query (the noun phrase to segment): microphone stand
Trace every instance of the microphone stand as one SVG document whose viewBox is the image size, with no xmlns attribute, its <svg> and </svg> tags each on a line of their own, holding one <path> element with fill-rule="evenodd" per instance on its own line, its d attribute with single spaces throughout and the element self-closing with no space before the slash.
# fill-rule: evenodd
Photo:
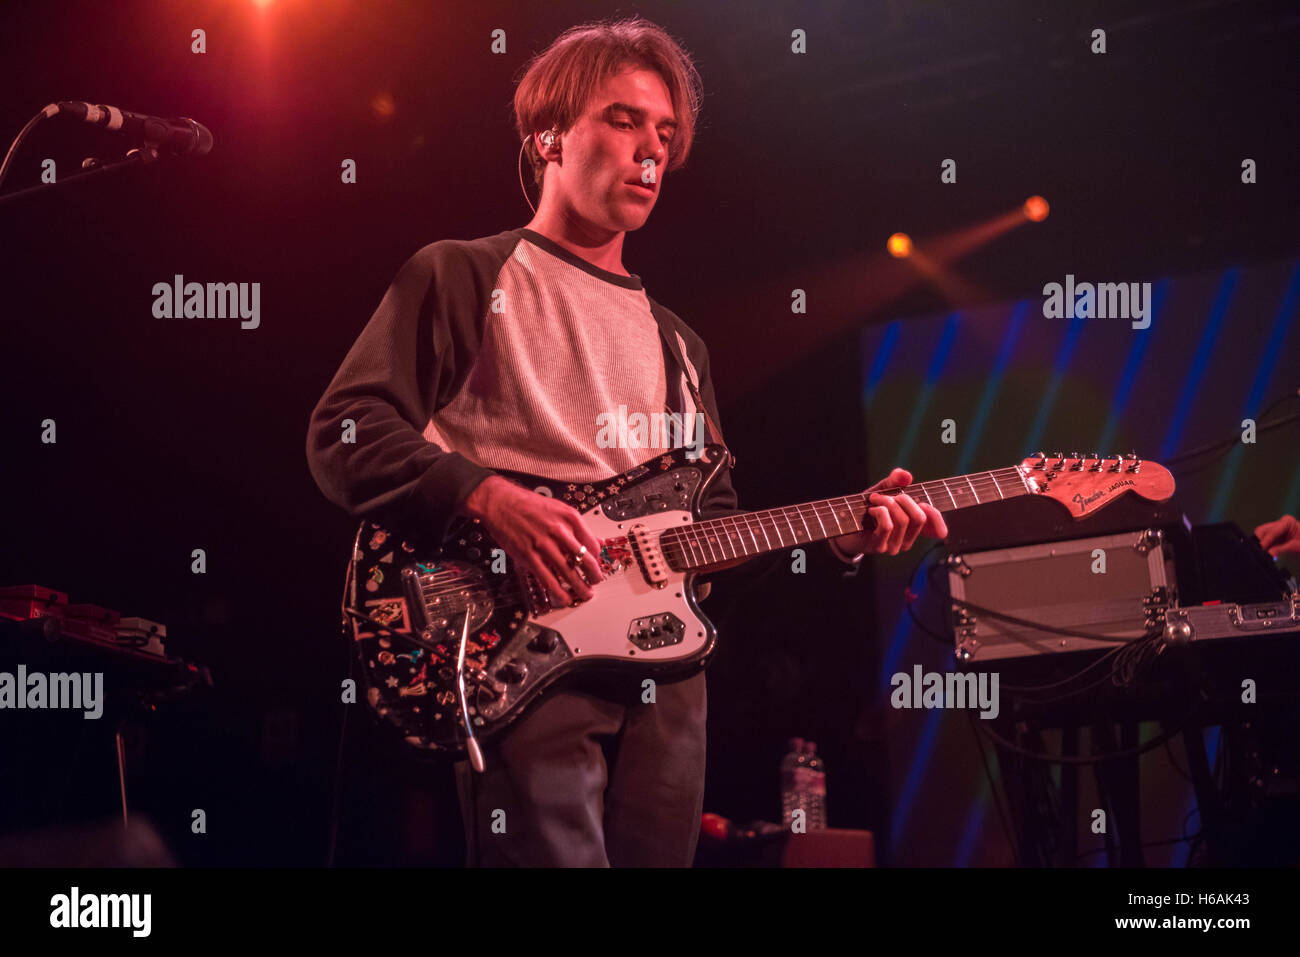
<svg viewBox="0 0 1300 957">
<path fill-rule="evenodd" d="M 131 150 L 123 159 L 96 165 L 89 170 L 59 179 L 52 183 L 46 183 L 5 194 L 0 194 L 0 205 L 21 197 L 44 191 L 51 187 L 81 181 L 130 166 L 146 165 L 159 160 L 158 150 L 150 145 Z"/>
</svg>

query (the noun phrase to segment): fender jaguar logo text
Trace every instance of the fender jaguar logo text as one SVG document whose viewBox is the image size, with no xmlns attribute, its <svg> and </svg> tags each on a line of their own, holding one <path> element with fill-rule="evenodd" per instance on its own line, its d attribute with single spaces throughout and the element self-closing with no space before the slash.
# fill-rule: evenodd
<svg viewBox="0 0 1300 957">
<path fill-rule="evenodd" d="M 1115 490 L 1124 486 L 1131 486 L 1136 484 L 1132 479 L 1122 479 L 1113 483 L 1105 489 L 1100 490 L 1089 496 L 1085 497 L 1076 493 L 1071 500 L 1080 507 L 1081 512 L 1085 511 L 1087 506 L 1101 498 L 1110 494 Z"/>
</svg>

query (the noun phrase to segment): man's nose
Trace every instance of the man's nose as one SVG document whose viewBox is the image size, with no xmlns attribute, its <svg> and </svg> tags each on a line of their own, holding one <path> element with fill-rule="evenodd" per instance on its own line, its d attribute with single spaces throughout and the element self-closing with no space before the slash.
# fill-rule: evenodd
<svg viewBox="0 0 1300 957">
<path fill-rule="evenodd" d="M 638 154 L 638 163 L 644 166 L 646 158 L 655 161 L 656 173 L 666 160 L 667 152 L 666 148 L 660 140 L 657 132 L 651 132 L 652 139 L 641 147 Z"/>
</svg>

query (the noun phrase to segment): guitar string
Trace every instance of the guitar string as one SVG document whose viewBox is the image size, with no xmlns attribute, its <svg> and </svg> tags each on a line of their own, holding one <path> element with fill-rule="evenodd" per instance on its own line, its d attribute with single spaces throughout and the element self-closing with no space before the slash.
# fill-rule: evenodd
<svg viewBox="0 0 1300 957">
<path fill-rule="evenodd" d="M 867 502 L 866 494 L 860 494 L 700 521 L 685 527 L 660 530 L 659 541 L 667 556 L 680 557 L 685 568 L 695 567 L 696 553 L 720 551 L 723 556 L 710 555 L 698 567 L 742 557 L 738 552 L 742 550 L 749 556 L 743 534 L 748 533 L 757 546 L 756 528 L 762 532 L 770 550 L 786 547 L 777 519 L 784 519 L 797 545 L 851 533 L 840 530 L 843 505 L 851 507 Z M 1023 468 L 1014 466 L 972 475 L 916 483 L 903 487 L 881 490 L 880 494 L 914 494 L 922 489 L 933 506 L 933 497 L 928 490 L 942 488 L 954 504 L 950 507 L 934 506 L 942 512 L 964 507 L 957 504 L 958 498 L 972 497 L 978 505 L 982 497 L 975 485 L 987 492 L 995 490 L 1002 499 L 1008 497 L 999 478 L 1015 479 L 1021 488 L 1011 488 L 1012 497 L 1032 493 Z M 435 586 L 456 582 L 459 573 L 438 573 L 420 584 L 423 597 L 442 597 L 464 590 L 458 583 L 444 590 Z M 790 518 L 796 517 L 811 536 L 812 530 L 806 519 L 810 512 L 822 532 L 826 534 L 825 517 L 832 518 L 837 532 L 813 537 L 807 542 L 800 542 Z M 496 594 L 507 605 L 522 603 L 523 591 L 517 578 Z M 768 528 L 775 532 L 779 544 L 772 548 Z M 968 488 L 950 487 L 949 483 L 966 480 Z M 733 556 L 727 557 L 723 544 L 730 544 Z M 720 533 L 708 538 L 710 531 L 725 533 L 725 540 Z"/>
<path fill-rule="evenodd" d="M 683 546 L 684 535 L 695 536 L 693 544 L 702 551 L 707 539 L 702 541 L 697 537 L 708 532 L 699 526 L 711 523 L 730 522 L 734 527 L 721 529 L 733 533 L 740 532 L 737 522 L 744 521 L 746 530 L 751 531 L 756 526 L 762 530 L 764 520 L 770 518 L 774 522 L 777 515 L 784 516 L 793 511 L 810 533 L 812 529 L 806 525 L 805 516 L 810 511 L 824 531 L 825 525 L 819 520 L 826 515 L 836 519 L 837 534 L 839 526 L 835 503 L 842 502 L 849 504 L 854 501 L 861 503 L 867 501 L 862 494 L 802 504 L 781 509 L 766 510 L 699 522 L 686 529 L 672 528 L 660 531 L 660 546 L 676 547 L 681 550 L 684 557 L 690 558 Z M 452 594 L 463 589 L 459 584 L 447 590 L 435 590 L 429 586 L 459 581 L 459 573 L 435 573 L 434 577 L 423 582 L 420 589 L 426 597 Z M 1029 491 L 1018 468 L 1010 467 L 994 472 L 982 473 L 974 476 L 984 487 L 991 483 L 1000 490 L 999 475 L 1009 479 L 1013 476 L 1020 479 L 1025 491 Z M 946 487 L 948 480 L 931 481 L 883 491 L 882 494 L 897 494 L 929 486 L 943 485 L 952 498 L 952 490 Z M 497 592 L 509 598 L 521 597 L 522 593 L 507 586 L 508 590 Z M 774 526 L 780 542 L 782 533 Z M 964 489 L 959 489 L 961 496 L 969 493 Z M 1015 495 L 1024 493 L 1016 490 Z M 729 560 L 725 558 L 711 561 Z"/>
<path fill-rule="evenodd" d="M 742 549 L 749 552 L 741 533 L 747 533 L 758 542 L 753 533 L 756 526 L 771 545 L 765 531 L 770 528 L 777 533 L 779 547 L 785 547 L 778 519 L 784 519 L 797 545 L 802 543 L 790 520 L 791 516 L 798 519 L 812 537 L 809 542 L 851 533 L 842 530 L 839 520 L 844 505 L 848 505 L 852 518 L 853 507 L 867 503 L 867 495 L 859 494 L 786 507 L 704 520 L 684 527 L 665 530 L 660 539 L 661 545 L 682 550 L 684 557 L 692 561 L 694 556 L 686 553 L 686 548 L 695 548 L 703 555 L 706 548 L 721 547 L 722 541 L 707 539 L 710 529 L 725 534 L 725 541 L 736 551 L 734 539 L 739 538 Z M 996 489 L 1001 499 L 1032 493 L 1019 468 L 1010 467 L 974 476 L 986 493 Z M 906 487 L 882 490 L 881 494 L 897 495 L 905 492 L 911 494 L 927 486 L 943 486 L 952 501 L 952 506 L 933 506 L 942 511 L 950 511 L 963 506 L 957 505 L 958 496 L 975 498 L 975 503 L 981 503 L 981 496 L 974 488 L 953 490 L 945 485 L 951 479 L 912 484 Z M 828 516 L 833 520 L 836 532 L 816 536 L 805 519 L 810 512 L 824 534 L 827 530 L 821 519 Z M 1009 481 L 1014 477 L 1021 487 L 1003 490 L 999 475 Z M 738 553 L 728 557 L 723 550 L 723 557 L 709 556 L 705 564 L 741 557 Z M 934 496 L 927 493 L 928 504 L 934 504 Z"/>
<path fill-rule="evenodd" d="M 776 533 L 780 547 L 785 547 L 784 534 L 777 519 L 784 519 L 797 544 L 803 544 L 789 517 L 797 518 L 811 537 L 808 542 L 850 533 L 840 528 L 841 503 L 849 506 L 851 518 L 854 504 L 861 506 L 868 501 L 864 493 L 777 509 L 719 517 L 664 531 L 660 539 L 668 557 L 683 557 L 685 567 L 696 567 L 748 556 L 750 551 L 743 535 L 748 533 L 760 552 L 775 550 L 766 534 L 768 527 Z M 1025 476 L 1034 470 L 1021 467 L 1009 467 L 989 472 L 912 484 L 902 488 L 881 490 L 881 494 L 917 494 L 917 490 L 924 490 L 929 503 L 941 511 L 949 511 L 975 504 L 982 504 L 985 496 L 992 502 L 991 491 L 996 491 L 1000 499 L 1034 493 Z M 943 487 L 952 502 L 952 506 L 938 505 L 928 489 Z M 808 512 L 817 520 L 823 535 L 815 535 L 805 519 Z M 756 524 L 768 543 L 767 550 L 758 545 L 754 530 Z M 835 525 L 836 533 L 827 534 L 822 517 L 830 517 Z M 1004 488 L 1001 479 L 1015 480 L 1020 487 Z M 1093 473 L 1117 475 L 1124 473 L 1106 468 Z M 948 485 L 964 479 L 968 488 Z M 1079 462 L 1092 461 L 1103 462 L 1111 459 L 1078 459 Z M 729 557 L 722 545 L 730 545 L 733 554 Z M 695 561 L 697 551 L 704 559 L 700 564 Z M 966 497 L 974 498 L 974 503 L 963 503 Z M 1078 469 L 1080 475 L 1094 470 Z"/>
</svg>

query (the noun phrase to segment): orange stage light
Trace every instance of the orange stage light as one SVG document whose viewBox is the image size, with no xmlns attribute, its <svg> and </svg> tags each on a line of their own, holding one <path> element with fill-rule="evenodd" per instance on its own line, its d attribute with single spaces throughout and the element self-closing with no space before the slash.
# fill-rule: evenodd
<svg viewBox="0 0 1300 957">
<path fill-rule="evenodd" d="M 887 242 L 887 247 L 890 254 L 897 258 L 905 258 L 911 254 L 912 250 L 912 241 L 908 235 L 900 232 L 890 236 Z"/>
<path fill-rule="evenodd" d="M 1044 198 L 1038 195 L 1034 195 L 1027 199 L 1023 207 L 1024 216 L 1034 222 L 1040 222 L 1046 219 L 1048 215 L 1050 207 Z"/>
</svg>

